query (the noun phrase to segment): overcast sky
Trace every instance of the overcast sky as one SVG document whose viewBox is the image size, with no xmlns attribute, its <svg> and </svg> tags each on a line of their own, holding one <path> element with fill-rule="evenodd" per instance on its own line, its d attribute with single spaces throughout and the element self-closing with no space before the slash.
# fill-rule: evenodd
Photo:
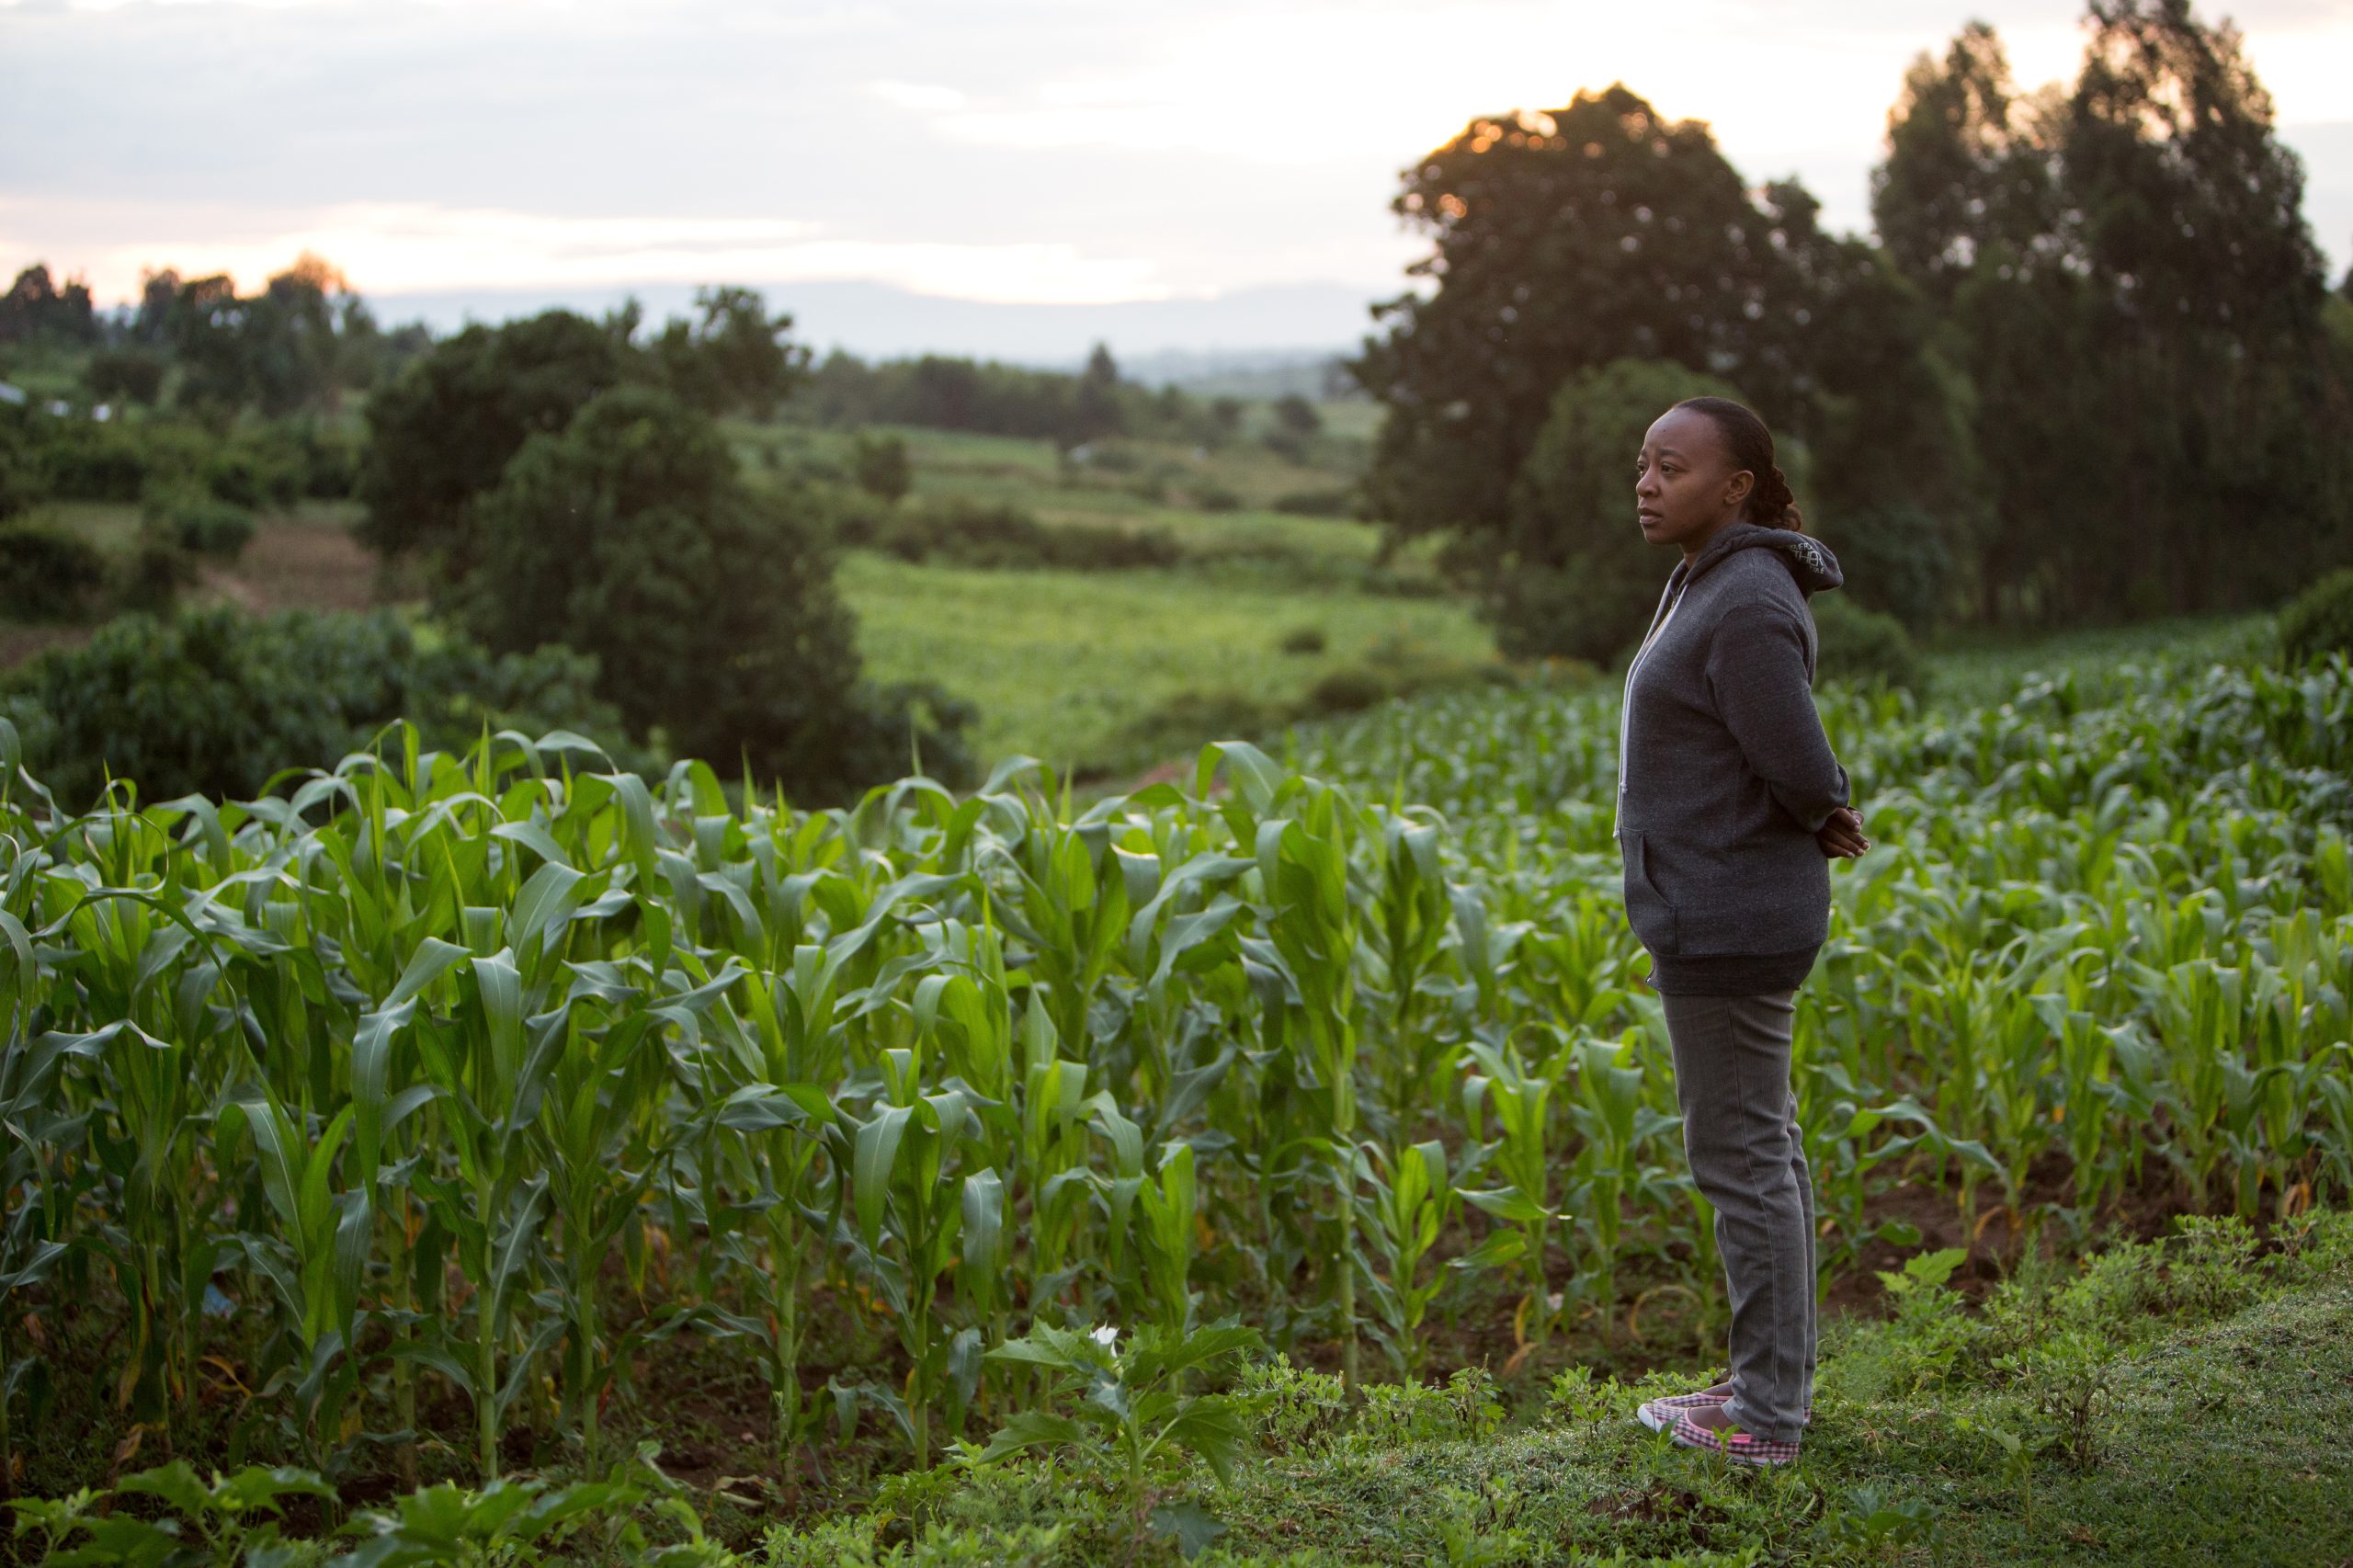
<svg viewBox="0 0 2353 1568">
<path fill-rule="evenodd" d="M 719 0 L 0 0 L 0 267 L 43 260 L 113 301 L 135 292 L 142 267 L 233 272 L 248 288 L 308 247 L 372 296 L 529 292 L 602 298 L 622 284 L 858 279 L 957 300 L 1075 303 L 1203 300 L 1266 285 L 1329 284 L 1367 298 L 1397 292 L 1402 266 L 1423 248 L 1387 211 L 1399 168 L 1481 113 L 1545 107 L 1620 78 L 1671 115 L 1704 118 L 1746 178 L 1800 175 L 1839 227 L 1867 227 L 1867 182 L 1905 64 L 1977 15 L 1996 24 L 2023 84 L 2072 75 L 2082 42 L 2076 5 L 1951 0 L 1678 0 L 1673 4 L 1287 4 L 1278 0 L 940 0 L 756 5 Z M 2253 0 L 2232 10 L 2308 174 L 2307 213 L 2336 270 L 2353 250 L 2353 0 Z"/>
</svg>

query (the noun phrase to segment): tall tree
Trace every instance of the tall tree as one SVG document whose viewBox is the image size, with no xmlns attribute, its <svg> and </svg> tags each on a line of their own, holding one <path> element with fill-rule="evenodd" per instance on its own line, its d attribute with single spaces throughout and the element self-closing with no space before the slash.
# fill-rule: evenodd
<svg viewBox="0 0 2353 1568">
<path fill-rule="evenodd" d="M 0 342 L 51 341 L 63 344 L 84 344 L 97 339 L 97 328 L 88 287 L 80 279 L 69 279 L 61 289 L 44 263 L 37 263 L 21 270 L 5 295 L 0 295 Z"/>
<path fill-rule="evenodd" d="M 2045 244 L 2058 221 L 2056 171 L 2043 130 L 2055 111 L 2049 94 L 2029 98 L 2018 92 L 1999 38 L 1988 24 L 1973 20 L 1957 36 L 1941 62 L 1924 53 L 1910 66 L 1888 125 L 1889 157 L 1872 172 L 1872 214 L 1880 239 L 1897 267 L 1917 281 L 1944 307 L 1983 256 L 1996 266 L 2030 267 L 2056 254 Z"/>
<path fill-rule="evenodd" d="M 1108 346 L 1098 342 L 1094 347 L 1074 390 L 1071 437 L 1074 442 L 1089 441 L 1122 432 L 1125 421 L 1119 395 L 1120 375 Z"/>
<path fill-rule="evenodd" d="M 1776 416 L 1787 412 L 1797 390 L 1777 313 L 1798 308 L 1777 215 L 1756 203 L 1702 122 L 1668 120 L 1621 84 L 1549 112 L 1481 118 L 1408 171 L 1392 210 L 1433 236 L 1434 252 L 1406 270 L 1437 285 L 1375 307 L 1387 333 L 1369 339 L 1354 367 L 1358 381 L 1389 406 L 1366 487 L 1376 516 L 1404 534 L 1450 528 L 1492 538 L 1506 522 L 1510 487 L 1562 383 L 1574 371 L 1620 358 L 1665 359 L 1734 380 Z"/>
<path fill-rule="evenodd" d="M 368 508 L 363 532 L 372 547 L 389 555 L 418 551 L 440 555 L 453 578 L 468 569 L 465 511 L 475 496 L 497 484 L 507 463 L 533 434 L 560 434 L 586 403 L 623 381 L 631 350 L 611 328 L 569 312 L 558 310 L 494 327 L 478 324 L 436 345 L 369 401 L 365 413 L 369 437 L 357 493 Z"/>
<path fill-rule="evenodd" d="M 824 518 L 806 489 L 757 493 L 744 483 L 724 438 L 711 419 L 659 387 L 629 384 L 590 400 L 560 432 L 534 433 L 468 517 L 474 566 L 456 595 L 461 620 L 495 652 L 526 652 L 558 640 L 597 657 L 599 688 L 641 734 L 660 727 L 677 754 L 702 756 L 727 771 L 742 757 L 758 778 L 830 799 L 880 776 L 870 736 L 878 703 L 860 688 L 853 621 L 835 590 Z M 904 767 L 904 744 L 880 759 L 881 769 Z"/>
<path fill-rule="evenodd" d="M 2200 23 L 2185 0 L 2095 0 L 2085 62 L 2072 93 L 2018 98 L 1990 29 L 1972 24 L 1939 63 L 1916 62 L 1890 123 L 1889 159 L 1875 180 L 1875 213 L 1893 256 L 1932 296 L 1949 302 L 1955 352 L 1973 383 L 1977 443 L 1998 497 L 1978 577 L 1982 613 L 2053 619 L 2269 603 L 2348 530 L 2342 452 L 2352 444 L 2342 369 L 2320 324 L 2325 281 L 2301 212 L 2302 167 L 2274 134 L 2272 109 L 2231 28 Z"/>
<path fill-rule="evenodd" d="M 738 410 L 763 417 L 788 394 L 807 366 L 807 348 L 783 341 L 793 322 L 790 314 L 768 315 L 763 296 L 748 288 L 698 288 L 695 299 L 697 320 L 672 319 L 650 349 L 659 376 L 678 397 L 712 415 Z"/>
<path fill-rule="evenodd" d="M 1545 114 L 1479 119 L 1406 175 L 1394 210 L 1435 234 L 1435 253 L 1408 270 L 1437 284 L 1375 309 L 1392 325 L 1354 364 L 1358 380 L 1389 405 L 1366 488 L 1378 515 L 1398 533 L 1451 530 L 1449 561 L 1483 578 L 1509 643 L 1533 650 L 1600 635 L 1617 618 L 1591 616 L 1592 574 L 1563 568 L 1590 528 L 1622 522 L 1622 506 L 1599 517 L 1540 512 L 1606 493 L 1577 483 L 1514 488 L 1571 385 L 1586 428 L 1643 424 L 1713 377 L 1738 386 L 1788 442 L 1794 470 L 1809 452 L 1825 506 L 1807 510 L 1841 539 L 1886 534 L 1900 512 L 1907 537 L 1951 552 L 1973 534 L 1983 509 L 1961 407 L 1967 388 L 1934 347 L 1938 317 L 1919 290 L 1863 242 L 1825 233 L 1815 199 L 1793 180 L 1750 191 L 1699 122 L 1669 122 L 1621 85 Z M 1595 402 L 1637 391 L 1659 403 L 1600 415 Z M 1576 379 L 1623 360 L 1653 367 L 1643 374 Z M 1632 449 L 1611 461 L 1610 495 Z M 1588 631 L 1570 634 L 1559 622 L 1585 617 Z M 1917 619 L 1934 606 L 1899 604 Z"/>
</svg>

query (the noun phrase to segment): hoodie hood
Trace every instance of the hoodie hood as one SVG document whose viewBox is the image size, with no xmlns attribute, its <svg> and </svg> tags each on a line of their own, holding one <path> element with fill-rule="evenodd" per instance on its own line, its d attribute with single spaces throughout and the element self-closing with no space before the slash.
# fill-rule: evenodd
<svg viewBox="0 0 2353 1568">
<path fill-rule="evenodd" d="M 1703 574 L 1738 551 L 1755 548 L 1773 551 L 1790 573 L 1802 594 L 1809 597 L 1818 590 L 1839 587 L 1843 583 L 1843 574 L 1832 551 L 1818 539 L 1789 529 L 1737 521 L 1723 528 L 1688 565 L 1688 582 Z M 1687 563 L 1677 562 L 1679 572 Z"/>
</svg>

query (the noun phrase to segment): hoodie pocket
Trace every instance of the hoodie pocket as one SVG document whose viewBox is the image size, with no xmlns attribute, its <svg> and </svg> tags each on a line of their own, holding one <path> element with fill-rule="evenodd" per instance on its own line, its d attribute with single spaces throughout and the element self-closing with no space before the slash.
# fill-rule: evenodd
<svg viewBox="0 0 2353 1568">
<path fill-rule="evenodd" d="M 1625 865 L 1624 895 L 1630 924 L 1643 946 L 1653 951 L 1673 955 L 1679 951 L 1679 929 L 1676 909 L 1663 895 L 1653 878 L 1644 835 L 1631 834 L 1621 851 Z"/>
</svg>

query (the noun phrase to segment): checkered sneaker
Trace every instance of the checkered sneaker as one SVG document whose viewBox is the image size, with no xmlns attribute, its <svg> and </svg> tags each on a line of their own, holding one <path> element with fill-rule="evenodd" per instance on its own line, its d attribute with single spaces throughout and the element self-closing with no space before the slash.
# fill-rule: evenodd
<svg viewBox="0 0 2353 1568">
<path fill-rule="evenodd" d="M 1647 1428 L 1654 1432 L 1665 1431 L 1675 1424 L 1685 1411 L 1723 1403 L 1729 1396 L 1703 1391 L 1692 1393 L 1665 1396 L 1644 1403 L 1638 1407 L 1637 1417 Z"/>
<path fill-rule="evenodd" d="M 1796 1441 L 1774 1441 L 1739 1431 L 1719 1431 L 1696 1425 L 1688 1415 L 1679 1417 L 1669 1432 L 1675 1445 L 1715 1453 L 1732 1461 L 1760 1468 L 1796 1461 L 1801 1445 Z"/>
<path fill-rule="evenodd" d="M 1693 1393 L 1665 1396 L 1643 1403 L 1636 1411 L 1637 1417 L 1649 1430 L 1662 1432 L 1674 1426 L 1683 1412 L 1725 1403 L 1730 1395 L 1703 1390 Z M 1811 1426 L 1812 1411 L 1810 1405 L 1802 1417 L 1803 1425 Z"/>
</svg>

